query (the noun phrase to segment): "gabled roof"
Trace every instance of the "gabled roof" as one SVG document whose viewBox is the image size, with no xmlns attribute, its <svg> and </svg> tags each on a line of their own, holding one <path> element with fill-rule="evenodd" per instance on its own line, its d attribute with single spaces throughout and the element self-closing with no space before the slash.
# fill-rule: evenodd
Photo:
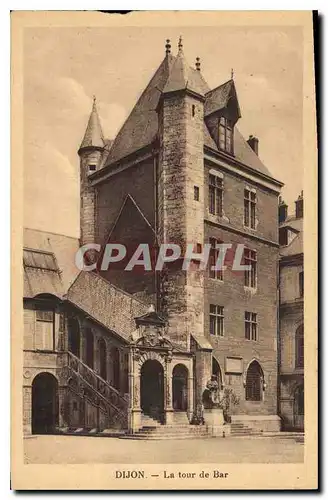
<svg viewBox="0 0 328 500">
<path fill-rule="evenodd" d="M 240 117 L 240 112 L 237 97 L 237 95 L 233 79 L 232 79 L 210 91 L 206 94 L 206 98 L 204 106 L 204 116 L 207 116 L 226 107 L 227 107 L 230 98 L 236 98 L 239 114 Z"/>
<path fill-rule="evenodd" d="M 148 325 L 165 326 L 167 322 L 166 321 L 163 317 L 162 317 L 155 311 L 153 306 L 151 306 L 147 313 L 143 315 L 136 318 L 135 319 L 137 326 L 142 325 Z"/>
<path fill-rule="evenodd" d="M 293 230 L 297 232 L 302 231 L 303 227 L 303 218 L 297 218 L 294 216 L 288 216 L 285 221 L 280 224 L 279 227 L 279 228 L 288 227 Z"/>
<path fill-rule="evenodd" d="M 283 257 L 290 257 L 294 255 L 302 254 L 304 252 L 303 245 L 303 218 L 297 218 L 294 216 L 289 216 L 284 222 L 279 225 L 279 229 L 286 228 L 292 231 L 297 234 L 288 245 L 280 247 L 280 255 Z"/>
<path fill-rule="evenodd" d="M 90 147 L 98 147 L 103 148 L 105 144 L 102 128 L 100 122 L 99 116 L 97 110 L 96 101 L 94 97 L 92 109 L 88 122 L 84 137 L 81 144 L 79 149 Z"/>
<path fill-rule="evenodd" d="M 26 228 L 24 228 L 23 239 L 24 248 L 23 255 L 24 277 L 24 298 L 32 298 L 39 294 L 52 294 L 61 297 L 66 293 L 69 286 L 75 278 L 79 271 L 75 265 L 75 256 L 79 247 L 79 243 L 78 239 L 58 234 Z"/>
</svg>

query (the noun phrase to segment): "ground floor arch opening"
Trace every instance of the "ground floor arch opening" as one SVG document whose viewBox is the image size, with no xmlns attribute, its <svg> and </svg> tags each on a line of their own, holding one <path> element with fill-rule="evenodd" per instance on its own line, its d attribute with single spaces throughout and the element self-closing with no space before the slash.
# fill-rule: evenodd
<svg viewBox="0 0 328 500">
<path fill-rule="evenodd" d="M 163 421 L 164 415 L 164 371 L 160 362 L 156 360 L 146 360 L 141 369 L 140 378 L 141 409 L 145 415 L 148 415 L 160 421 Z"/>
<path fill-rule="evenodd" d="M 294 415 L 294 425 L 295 429 L 303 430 L 304 428 L 304 385 L 302 384 L 298 386 L 297 386 L 294 392 L 294 407 L 293 411 Z"/>
<path fill-rule="evenodd" d="M 255 359 L 249 366 L 247 371 L 246 378 L 246 401 L 262 401 L 263 397 L 263 385 L 264 377 L 262 369 L 259 363 Z"/>
<path fill-rule="evenodd" d="M 32 434 L 49 434 L 54 433 L 58 424 L 58 383 L 56 378 L 52 374 L 44 372 L 37 375 L 34 379 L 32 385 Z"/>
<path fill-rule="evenodd" d="M 188 370 L 183 364 L 179 364 L 174 367 L 173 371 L 172 382 L 173 407 L 174 411 L 187 411 L 188 407 Z"/>
</svg>

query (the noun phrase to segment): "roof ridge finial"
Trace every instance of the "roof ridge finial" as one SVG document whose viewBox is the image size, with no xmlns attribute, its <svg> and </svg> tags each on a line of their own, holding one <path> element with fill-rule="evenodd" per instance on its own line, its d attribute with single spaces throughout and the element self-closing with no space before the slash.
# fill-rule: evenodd
<svg viewBox="0 0 328 500">
<path fill-rule="evenodd" d="M 171 52 L 171 48 L 170 39 L 168 39 L 167 38 L 165 47 L 166 51 L 166 55 L 170 54 Z"/>
<path fill-rule="evenodd" d="M 96 97 L 97 96 L 93 95 L 93 110 L 97 109 L 96 108 Z"/>
<path fill-rule="evenodd" d="M 235 79 L 234 78 L 234 70 L 235 69 L 231 68 L 231 80 Z"/>
<path fill-rule="evenodd" d="M 200 65 L 201 67 L 200 58 L 198 57 L 196 57 L 196 62 L 195 64 L 196 70 L 200 71 Z"/>
<path fill-rule="evenodd" d="M 183 50 L 182 37 L 180 34 L 178 45 L 178 54 L 182 54 Z"/>
</svg>

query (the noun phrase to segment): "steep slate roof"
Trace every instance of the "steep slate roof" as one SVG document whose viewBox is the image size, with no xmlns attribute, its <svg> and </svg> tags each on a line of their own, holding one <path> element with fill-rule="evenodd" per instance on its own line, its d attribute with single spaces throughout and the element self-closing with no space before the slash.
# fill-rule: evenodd
<svg viewBox="0 0 328 500">
<path fill-rule="evenodd" d="M 259 157 L 252 149 L 239 131 L 235 125 L 234 130 L 234 154 L 233 158 L 250 167 L 257 172 L 262 173 L 268 176 L 272 177 L 271 173 L 263 163 Z M 211 135 L 208 129 L 206 124 L 204 122 L 204 145 L 212 149 L 217 152 L 220 152 L 219 148 Z"/>
<path fill-rule="evenodd" d="M 92 146 L 97 147 L 104 147 L 105 143 L 102 128 L 100 122 L 99 116 L 97 110 L 96 101 L 94 97 L 92 109 L 88 122 L 85 134 L 79 149 Z"/>
<path fill-rule="evenodd" d="M 227 106 L 228 100 L 232 90 L 234 86 L 233 80 L 230 80 L 210 91 L 206 94 L 206 98 L 204 106 L 204 115 L 206 116 Z"/>
<path fill-rule="evenodd" d="M 24 228 L 23 240 L 24 248 L 23 255 L 24 277 L 24 298 L 31 298 L 42 293 L 49 293 L 61 298 L 67 292 L 68 288 L 79 272 L 75 265 L 75 255 L 79 247 L 79 239 L 53 233 L 26 228 Z"/>
<path fill-rule="evenodd" d="M 114 162 L 150 144 L 156 135 L 158 130 L 158 121 L 156 108 L 175 59 L 170 53 L 164 59 L 135 105 L 127 119 L 120 130 L 113 143 L 107 158 L 106 165 Z"/>
<path fill-rule="evenodd" d="M 237 97 L 234 81 L 230 80 L 210 91 L 210 89 L 199 71 L 189 66 L 185 59 L 181 50 L 176 57 L 171 54 L 167 54 L 129 115 L 115 139 L 102 166 L 106 167 L 151 144 L 154 140 L 158 132 L 158 117 L 156 109 L 162 94 L 184 89 L 184 88 L 205 96 L 204 113 L 207 116 L 227 106 L 231 96 Z M 234 127 L 234 158 L 260 173 L 272 177 L 269 171 L 243 137 L 236 127 Z M 205 123 L 204 126 L 204 145 L 219 153 L 219 150 Z M 237 99 L 237 116 L 241 115 Z"/>
<path fill-rule="evenodd" d="M 182 49 L 180 49 L 176 57 L 163 91 L 164 94 L 177 91 L 186 89 L 201 95 L 203 96 L 209 89 L 205 81 L 202 77 L 199 71 L 190 67 L 185 58 Z"/>
<path fill-rule="evenodd" d="M 116 333 L 124 339 L 129 340 L 131 334 L 136 328 L 135 318 L 143 315 L 147 313 L 149 306 L 136 299 L 131 295 L 114 286 L 106 280 L 93 272 L 85 272 L 81 271 L 69 290 L 66 298 L 73 304 L 110 330 Z"/>
</svg>

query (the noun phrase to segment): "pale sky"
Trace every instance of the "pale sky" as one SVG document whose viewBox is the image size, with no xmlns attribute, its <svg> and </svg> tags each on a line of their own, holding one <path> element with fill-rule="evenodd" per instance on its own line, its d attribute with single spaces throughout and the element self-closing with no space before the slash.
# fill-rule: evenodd
<svg viewBox="0 0 328 500">
<path fill-rule="evenodd" d="M 232 67 L 242 116 L 237 125 L 246 139 L 251 133 L 259 138 L 259 155 L 275 178 L 285 183 L 282 194 L 290 209 L 294 213 L 294 202 L 303 187 L 302 142 L 302 52 L 302 30 L 297 27 L 262 27 L 146 28 L 109 28 L 25 28 L 24 56 L 24 226 L 75 236 L 79 236 L 79 160 L 77 152 L 84 133 L 95 93 L 105 138 L 114 138 L 134 104 L 161 62 L 165 54 L 165 39 L 171 38 L 172 54 L 176 54 L 179 35 L 183 36 L 184 53 L 190 65 L 194 65 L 196 56 L 200 56 L 202 73 L 211 89 L 230 79 Z"/>
</svg>

